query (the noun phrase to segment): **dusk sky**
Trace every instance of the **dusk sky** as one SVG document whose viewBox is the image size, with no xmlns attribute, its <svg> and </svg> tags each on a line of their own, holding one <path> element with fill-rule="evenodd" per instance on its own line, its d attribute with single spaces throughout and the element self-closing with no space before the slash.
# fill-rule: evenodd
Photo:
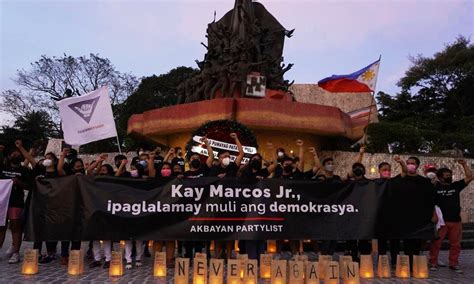
<svg viewBox="0 0 474 284">
<path fill-rule="evenodd" d="M 0 0 L 0 47 L 1 51 L 0 68 L 0 82 L 1 90 L 17 88 L 13 81 L 17 69 L 29 69 L 29 63 L 39 59 L 41 55 L 60 56 L 64 53 L 75 56 L 97 53 L 102 57 L 109 58 L 119 71 L 132 73 L 138 77 L 164 73 L 177 66 L 195 66 L 194 59 L 202 59 L 205 51 L 200 42 L 205 42 L 206 23 L 212 22 L 215 10 L 218 19 L 234 6 L 234 0 L 209 1 L 195 0 L 162 1 L 158 0 L 115 1 L 111 0 L 80 1 L 76 0 L 51 1 L 31 0 Z M 395 94 L 398 90 L 396 83 L 410 65 L 408 56 L 420 54 L 431 56 L 460 35 L 472 38 L 474 31 L 474 1 L 447 0 L 443 1 L 387 0 L 360 0 L 278 1 L 262 1 L 266 8 L 288 29 L 295 29 L 293 37 L 286 40 L 284 52 L 285 63 L 295 63 L 292 70 L 286 74 L 286 78 L 301 83 L 315 83 L 319 80 L 330 75 L 351 73 L 369 64 L 382 55 L 377 90 Z M 12 118 L 0 112 L 0 124 L 10 123 Z"/>
</svg>

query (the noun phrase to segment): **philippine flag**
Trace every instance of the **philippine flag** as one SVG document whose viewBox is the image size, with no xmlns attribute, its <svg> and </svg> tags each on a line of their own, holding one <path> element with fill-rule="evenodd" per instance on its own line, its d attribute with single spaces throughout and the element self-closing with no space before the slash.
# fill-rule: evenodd
<svg viewBox="0 0 474 284">
<path fill-rule="evenodd" d="M 374 92 L 380 63 L 380 59 L 362 69 L 351 74 L 345 75 L 333 75 L 330 77 L 325 78 L 319 81 L 318 84 L 320 87 L 330 92 Z"/>
</svg>

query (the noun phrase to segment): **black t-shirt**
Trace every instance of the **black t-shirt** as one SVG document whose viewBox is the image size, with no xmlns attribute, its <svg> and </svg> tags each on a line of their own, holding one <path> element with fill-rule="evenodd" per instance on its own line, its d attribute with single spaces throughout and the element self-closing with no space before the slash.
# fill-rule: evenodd
<svg viewBox="0 0 474 284">
<path fill-rule="evenodd" d="M 55 170 L 51 172 L 46 170 L 46 169 L 47 168 L 40 164 L 36 164 L 35 168 L 33 169 L 32 174 L 34 177 L 43 178 L 55 178 L 59 177 L 59 174 L 57 170 L 55 168 Z"/>
<path fill-rule="evenodd" d="M 436 198 L 436 203 L 440 208 L 445 222 L 460 222 L 461 220 L 460 211 L 461 213 L 460 200 L 460 193 L 467 185 L 463 178 L 462 180 L 457 181 L 450 184 L 442 184 L 438 182 L 435 184 Z"/>
<path fill-rule="evenodd" d="M 164 158 L 162 156 L 158 155 L 156 157 L 155 155 L 154 162 L 155 169 L 159 169 L 157 168 L 161 167 L 162 162 L 163 164 Z"/>
<path fill-rule="evenodd" d="M 172 165 L 178 164 L 178 166 L 179 164 L 184 171 L 185 164 L 185 162 L 184 158 L 180 157 L 176 157 L 172 159 Z"/>
<path fill-rule="evenodd" d="M 6 167 L 1 170 L 0 174 L 0 178 L 5 179 L 17 178 L 26 185 L 25 186 L 13 185 L 9 200 L 9 204 L 8 207 L 23 208 L 25 204 L 24 199 L 24 190 L 29 190 L 31 185 L 31 171 L 27 168 L 23 166 L 17 167 Z"/>
<path fill-rule="evenodd" d="M 390 218 L 387 223 L 394 232 L 409 232 L 419 228 L 420 225 L 430 223 L 433 213 L 435 202 L 435 191 L 433 185 L 429 179 L 419 175 L 402 177 L 399 175 L 390 180 L 390 188 L 388 198 L 388 204 L 384 209 Z"/>
<path fill-rule="evenodd" d="M 267 168 L 260 169 L 254 172 L 252 170 L 250 167 L 246 167 L 242 172 L 242 178 L 253 179 L 257 179 L 255 178 L 260 177 L 267 178 L 270 174 Z"/>
<path fill-rule="evenodd" d="M 238 169 L 238 167 L 235 162 L 230 162 L 228 166 L 224 168 L 221 165 L 213 166 L 210 168 L 209 175 L 211 177 L 216 177 L 221 174 L 224 173 L 225 173 L 225 177 L 235 177 L 237 173 Z"/>
<path fill-rule="evenodd" d="M 285 179 L 298 180 L 303 180 L 305 177 L 304 173 L 296 169 L 296 170 L 292 172 L 292 173 L 288 175 L 284 175 L 283 172 L 280 176 L 274 177 L 277 178 Z"/>
<path fill-rule="evenodd" d="M 126 171 L 124 171 L 117 177 L 130 178 L 132 177 L 130 172 Z M 114 175 L 116 173 L 115 171 Z"/>
<path fill-rule="evenodd" d="M 321 181 L 329 183 L 336 182 L 342 182 L 342 181 L 341 177 L 337 175 L 333 175 L 332 177 L 328 177 L 322 174 L 320 174 L 313 177 L 311 179 Z"/>
<path fill-rule="evenodd" d="M 185 172 L 184 173 L 184 177 L 187 178 L 194 178 L 207 177 L 209 174 L 209 167 L 207 166 L 208 165 L 204 163 L 196 170 L 189 170 Z"/>
</svg>

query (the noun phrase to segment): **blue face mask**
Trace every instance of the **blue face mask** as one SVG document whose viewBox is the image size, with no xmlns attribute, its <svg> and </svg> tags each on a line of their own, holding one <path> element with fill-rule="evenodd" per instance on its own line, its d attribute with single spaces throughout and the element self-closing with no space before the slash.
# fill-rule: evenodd
<svg viewBox="0 0 474 284">
<path fill-rule="evenodd" d="M 140 163 L 139 164 L 145 168 L 147 167 L 147 161 L 146 160 L 142 160 L 138 162 Z"/>
</svg>

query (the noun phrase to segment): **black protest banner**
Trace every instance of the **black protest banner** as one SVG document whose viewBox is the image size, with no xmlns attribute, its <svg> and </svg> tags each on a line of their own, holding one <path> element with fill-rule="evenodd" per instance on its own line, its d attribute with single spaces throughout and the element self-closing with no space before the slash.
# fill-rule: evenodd
<svg viewBox="0 0 474 284">
<path fill-rule="evenodd" d="M 182 240 L 291 239 L 340 240 L 382 238 L 432 238 L 433 225 L 430 221 L 433 205 L 428 203 L 429 189 L 413 197 L 423 199 L 424 204 L 419 206 L 416 201 L 400 204 L 395 204 L 399 190 L 404 196 L 404 179 L 364 181 L 339 183 L 328 183 L 274 179 L 255 181 L 236 179 L 203 178 L 195 179 L 145 180 L 103 177 L 70 176 L 62 178 L 39 180 L 33 195 L 26 227 L 26 239 L 38 241 L 53 240 L 121 240 L 126 239 L 149 240 Z M 401 210 L 405 214 L 418 214 L 413 218 L 399 218 Z"/>
</svg>

